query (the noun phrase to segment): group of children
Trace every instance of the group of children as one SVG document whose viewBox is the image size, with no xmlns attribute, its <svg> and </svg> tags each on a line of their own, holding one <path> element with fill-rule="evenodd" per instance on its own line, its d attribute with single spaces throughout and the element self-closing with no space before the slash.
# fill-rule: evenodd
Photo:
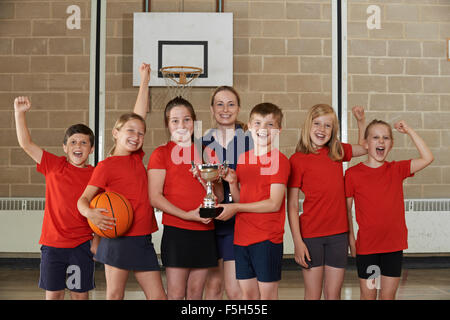
<svg viewBox="0 0 450 320">
<path fill-rule="evenodd" d="M 180 97 L 170 100 L 164 111 L 164 122 L 170 136 L 169 141 L 152 152 L 146 168 L 143 163 L 144 153 L 142 149 L 146 128 L 150 66 L 144 63 L 140 66 L 141 84 L 133 112 L 122 115 L 117 121 L 112 131 L 114 145 L 108 157 L 93 167 L 86 163 L 94 147 L 93 132 L 87 127 L 78 123 L 67 130 L 62 144 L 67 157 L 58 157 L 33 144 L 24 115 L 32 107 L 27 97 L 17 97 L 14 102 L 18 143 L 37 164 L 37 170 L 46 176 L 46 202 L 41 240 L 41 268 L 39 286 L 46 291 L 46 299 L 63 299 L 66 287 L 67 267 L 77 265 L 81 276 L 80 286 L 70 289 L 72 299 L 87 299 L 89 290 L 94 288 L 94 259 L 105 265 L 106 299 L 123 299 L 129 272 L 133 272 L 147 299 L 221 299 L 224 291 L 229 299 L 277 299 L 283 256 L 283 240 L 286 209 L 295 250 L 295 260 L 302 268 L 305 286 L 305 299 L 320 299 L 323 293 L 325 299 L 339 299 L 349 250 L 356 259 L 362 299 L 377 299 L 377 289 L 367 284 L 373 264 L 381 269 L 380 299 L 394 299 L 401 273 L 402 251 L 407 248 L 407 232 L 404 214 L 402 182 L 431 163 L 434 157 L 423 140 L 402 120 L 393 126 L 400 132 L 410 136 L 420 154 L 419 158 L 406 161 L 385 161 L 393 145 L 392 127 L 384 121 L 374 120 L 366 127 L 363 107 L 352 108 L 360 131 L 358 144 L 350 145 L 339 141 L 339 123 L 333 108 L 325 104 L 314 105 L 308 112 L 295 153 L 288 159 L 278 148 L 278 138 L 282 127 L 283 113 L 279 107 L 271 103 L 260 103 L 251 110 L 247 126 L 239 123 L 240 99 L 235 89 L 227 86 L 216 88 L 211 99 L 211 111 L 215 124 L 197 144 L 194 134 L 196 114 L 190 102 Z M 106 209 L 88 207 L 95 194 L 104 191 L 115 191 L 125 196 L 133 205 L 134 219 L 130 230 L 122 237 L 110 239 L 93 236 L 86 217 L 101 229 L 111 228 L 115 220 L 102 214 Z M 203 161 L 227 162 L 229 167 L 213 188 L 223 212 L 214 219 L 201 217 L 199 213 L 206 191 L 192 165 Z M 163 212 L 162 221 L 161 259 L 165 269 L 167 284 L 165 291 L 151 234 L 159 229 L 152 208 L 158 208 Z M 342 163 L 366 154 L 368 159 L 347 170 L 344 177 Z M 352 219 L 353 198 L 359 230 L 355 241 Z M 300 191 L 304 194 L 303 211 L 299 216 Z"/>
</svg>

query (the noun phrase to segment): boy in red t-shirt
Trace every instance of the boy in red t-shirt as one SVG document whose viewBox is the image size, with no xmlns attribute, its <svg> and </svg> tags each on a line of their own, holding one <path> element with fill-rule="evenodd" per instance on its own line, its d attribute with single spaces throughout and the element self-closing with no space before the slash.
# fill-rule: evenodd
<svg viewBox="0 0 450 320">
<path fill-rule="evenodd" d="M 347 207 L 350 230 L 349 238 L 352 257 L 355 257 L 360 281 L 360 291 L 362 300 L 377 298 L 377 286 L 372 283 L 373 277 L 381 275 L 379 298 L 391 300 L 395 298 L 401 274 L 403 249 L 407 249 L 407 229 L 405 219 L 403 191 L 403 180 L 426 167 L 434 160 L 433 155 L 421 137 L 402 120 L 394 124 L 397 131 L 409 135 L 420 154 L 420 158 L 412 160 L 385 162 L 387 156 L 393 145 L 392 129 L 385 121 L 374 120 L 366 127 L 364 147 L 368 150 L 368 159 L 348 169 L 345 176 L 345 192 L 347 199 Z M 353 229 L 352 210 L 353 198 L 355 202 L 356 218 L 359 228 L 356 243 Z"/>
<path fill-rule="evenodd" d="M 70 290 L 72 299 L 88 299 L 88 291 L 94 289 L 94 264 L 90 241 L 93 237 L 92 231 L 84 217 L 79 214 L 76 205 L 78 199 L 90 178 L 94 168 L 86 164 L 89 154 L 93 153 L 94 141 L 94 135 L 91 129 L 82 124 L 73 125 L 66 130 L 63 142 L 63 147 L 66 157 L 59 157 L 42 149 L 32 141 L 26 122 L 26 112 L 32 107 L 28 97 L 17 97 L 14 101 L 16 128 L 19 145 L 37 164 L 37 171 L 45 175 L 46 181 L 46 202 L 41 236 L 39 242 L 41 246 L 41 259 L 39 287 L 46 290 L 46 299 L 64 299 L 65 287 Z"/>
<path fill-rule="evenodd" d="M 227 220 L 236 214 L 234 245 L 236 268 L 236 275 L 243 293 L 243 299 L 278 299 L 278 285 L 281 278 L 281 268 L 283 252 L 283 240 L 285 217 L 285 191 L 290 171 L 289 159 L 276 148 L 283 115 L 279 107 L 270 103 L 262 103 L 255 106 L 251 111 L 248 125 L 254 144 L 254 149 L 246 152 L 239 157 L 236 171 L 229 169 L 225 179 L 230 185 L 230 192 L 235 203 L 219 204 L 225 210 L 215 219 L 222 220 Z"/>
</svg>

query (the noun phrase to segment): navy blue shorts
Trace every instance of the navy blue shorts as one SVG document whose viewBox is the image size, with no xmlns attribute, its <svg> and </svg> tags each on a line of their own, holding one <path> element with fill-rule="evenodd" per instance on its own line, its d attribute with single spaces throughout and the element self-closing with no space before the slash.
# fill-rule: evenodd
<svg viewBox="0 0 450 320">
<path fill-rule="evenodd" d="M 403 251 L 395 251 L 397 252 L 380 253 L 364 255 L 356 255 L 356 262 L 358 274 L 358 277 L 362 279 L 367 279 L 377 277 L 380 273 L 382 276 L 393 277 L 401 277 L 402 267 Z M 375 273 L 379 272 L 379 274 Z"/>
<path fill-rule="evenodd" d="M 155 250 L 152 241 L 152 235 L 144 235 L 142 236 L 127 236 L 109 239 L 110 238 L 101 238 L 95 257 L 97 261 L 107 265 L 126 270 L 145 271 L 160 271 L 160 268 Z"/>
<path fill-rule="evenodd" d="M 275 282 L 281 280 L 281 275 L 283 251 L 283 243 L 275 244 L 267 240 L 265 241 L 247 246 L 234 245 L 235 252 L 236 278 L 239 280 L 251 279 L 256 277 L 259 282 Z"/>
<path fill-rule="evenodd" d="M 41 245 L 41 255 L 40 272 L 39 287 L 48 291 L 58 291 L 66 289 L 76 292 L 86 292 L 95 288 L 94 278 L 95 264 L 93 259 L 93 255 L 90 250 L 90 240 L 74 248 L 59 248 Z"/>
<path fill-rule="evenodd" d="M 233 245 L 234 237 L 234 232 L 227 234 L 217 234 L 216 232 L 216 239 L 218 254 L 219 259 L 223 259 L 225 261 L 231 261 L 235 260 L 234 249 L 234 243 Z"/>
</svg>

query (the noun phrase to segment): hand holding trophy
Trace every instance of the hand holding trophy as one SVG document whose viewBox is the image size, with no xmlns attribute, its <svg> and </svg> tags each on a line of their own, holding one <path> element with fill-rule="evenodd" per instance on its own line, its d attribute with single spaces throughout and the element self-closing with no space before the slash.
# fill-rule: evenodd
<svg viewBox="0 0 450 320">
<path fill-rule="evenodd" d="M 213 192 L 213 183 L 220 180 L 222 176 L 222 171 L 224 176 L 228 168 L 226 161 L 224 164 L 202 164 L 192 165 L 198 170 L 199 179 L 202 183 L 206 185 L 206 195 L 203 201 L 203 205 L 200 209 L 200 217 L 205 218 L 214 218 L 218 216 L 223 210 L 223 208 L 216 208 L 216 198 Z"/>
</svg>

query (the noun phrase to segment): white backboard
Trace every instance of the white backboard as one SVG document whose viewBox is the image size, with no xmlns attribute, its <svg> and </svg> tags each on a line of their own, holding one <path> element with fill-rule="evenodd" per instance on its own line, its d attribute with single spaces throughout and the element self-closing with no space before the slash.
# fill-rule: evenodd
<svg viewBox="0 0 450 320">
<path fill-rule="evenodd" d="M 233 85 L 233 13 L 170 13 L 134 13 L 133 66 L 133 86 L 139 86 L 140 80 L 138 69 L 142 62 L 150 63 L 152 71 L 151 75 L 150 86 L 167 86 L 159 71 L 160 67 L 171 66 L 190 66 L 203 68 L 203 73 L 194 81 L 193 86 L 210 86 Z"/>
</svg>

